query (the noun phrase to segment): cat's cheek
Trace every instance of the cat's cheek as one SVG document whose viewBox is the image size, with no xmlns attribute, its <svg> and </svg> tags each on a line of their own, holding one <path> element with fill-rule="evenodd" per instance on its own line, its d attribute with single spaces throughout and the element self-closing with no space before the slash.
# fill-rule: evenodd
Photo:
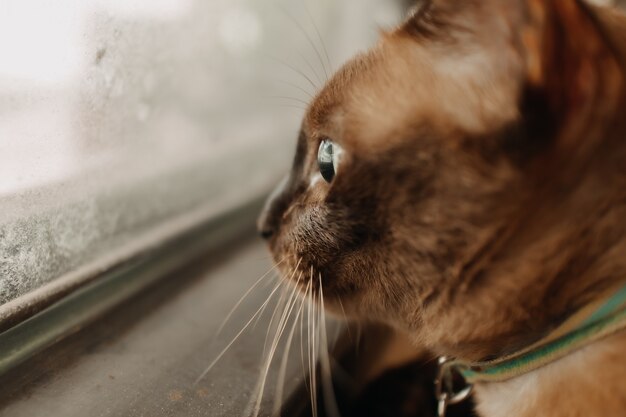
<svg viewBox="0 0 626 417">
<path fill-rule="evenodd" d="M 303 207 L 312 207 L 325 204 L 327 197 L 332 188 L 332 184 L 330 184 L 324 180 L 320 173 L 316 173 L 311 176 L 309 182 L 307 192 L 305 198 L 301 201 L 300 205 Z"/>
<path fill-rule="evenodd" d="M 311 176 L 309 183 L 308 189 L 311 190 L 315 189 L 319 185 L 320 185 L 325 182 L 325 181 L 320 173 L 316 173 Z"/>
</svg>

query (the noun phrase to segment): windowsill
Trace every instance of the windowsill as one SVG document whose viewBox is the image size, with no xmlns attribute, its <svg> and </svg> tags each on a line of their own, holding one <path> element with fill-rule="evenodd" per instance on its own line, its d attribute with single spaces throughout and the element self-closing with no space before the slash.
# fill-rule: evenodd
<svg viewBox="0 0 626 417">
<path fill-rule="evenodd" d="M 78 180 L 34 190 L 27 195 L 5 198 L 2 202 L 3 210 L 9 214 L 0 221 L 0 234 L 4 239 L 4 244 L 0 244 L 0 255 L 6 254 L 7 260 L 1 268 L 11 280 L 2 283 L 0 290 L 0 333 L 91 281 L 110 269 L 161 246 L 201 225 L 264 196 L 278 180 L 280 174 L 285 168 L 275 147 L 259 146 L 236 152 L 221 160 L 218 155 L 201 159 L 196 163 L 172 168 L 172 175 L 168 176 L 134 172 L 134 177 L 127 171 L 108 176 L 107 191 L 94 193 Z M 233 159 L 261 170 L 264 163 L 277 168 L 265 170 L 264 175 L 249 176 L 248 172 L 231 166 Z M 221 175 L 208 176 L 204 171 L 208 163 Z M 49 195 L 63 195 L 62 210 L 55 199 L 50 199 Z"/>
<path fill-rule="evenodd" d="M 194 381 L 235 335 L 263 302 L 270 291 L 270 285 L 257 290 L 243 303 L 219 337 L 212 340 L 223 319 L 239 298 L 271 266 L 267 253 L 259 243 L 246 243 L 225 255 L 225 251 L 217 252 L 201 265 L 185 269 L 161 281 L 145 293 L 126 302 L 110 314 L 6 374 L 0 380 L 0 416 L 22 416 L 45 415 L 50 417 L 95 416 L 215 416 L 242 415 L 259 376 L 263 342 L 273 308 L 270 304 L 256 327 L 243 335 L 200 383 L 194 387 Z M 301 379 L 300 349 L 294 347 L 286 381 L 285 398 Z M 272 407 L 277 365 L 268 378 L 265 408 Z"/>
</svg>

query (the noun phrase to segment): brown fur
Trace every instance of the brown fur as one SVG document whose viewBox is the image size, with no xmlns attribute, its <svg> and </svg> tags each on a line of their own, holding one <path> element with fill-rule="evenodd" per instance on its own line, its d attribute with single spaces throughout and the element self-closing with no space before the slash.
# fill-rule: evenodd
<svg viewBox="0 0 626 417">
<path fill-rule="evenodd" d="M 626 19 L 614 10 L 596 9 L 575 0 L 438 0 L 426 3 L 398 29 L 383 36 L 380 43 L 342 68 L 311 104 L 304 120 L 294 167 L 281 193 L 271 200 L 261 223 L 276 259 L 288 259 L 282 266 L 286 275 L 297 266 L 305 276 L 320 274 L 328 307 L 338 312 L 339 298 L 349 315 L 358 319 L 383 322 L 410 334 L 414 343 L 435 353 L 477 360 L 510 352 L 539 338 L 603 290 L 626 280 L 626 132 L 625 95 Z M 524 395 L 513 380 L 498 393 L 497 385 L 478 389 L 478 410 L 485 416 L 609 416 L 626 414 L 626 390 L 616 369 L 626 369 L 626 359 L 611 352 L 626 349 L 626 339 L 622 336 L 601 341 L 577 354 L 537 373 L 532 386 L 541 388 L 532 404 L 521 407 L 498 407 L 498 400 L 514 404 L 512 397 Z M 319 142 L 327 136 L 342 146 L 346 152 L 332 183 L 310 181 L 317 169 L 315 158 Z M 585 388 L 575 400 L 564 398 L 565 393 L 577 392 L 577 387 Z M 581 376 L 579 359 L 592 363 Z M 603 382 L 594 388 L 588 381 L 591 377 Z M 613 401 L 606 401 L 606 390 L 614 394 Z"/>
</svg>

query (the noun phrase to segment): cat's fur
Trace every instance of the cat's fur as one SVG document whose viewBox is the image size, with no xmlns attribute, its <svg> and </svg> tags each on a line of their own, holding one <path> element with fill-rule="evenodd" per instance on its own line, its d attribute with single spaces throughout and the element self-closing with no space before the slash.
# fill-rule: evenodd
<svg viewBox="0 0 626 417">
<path fill-rule="evenodd" d="M 423 3 L 399 29 L 385 34 L 374 48 L 346 63 L 312 102 L 304 120 L 292 172 L 268 207 L 260 223 L 274 255 L 286 275 L 297 267 L 307 277 L 321 275 L 327 307 L 338 312 L 340 298 L 347 313 L 354 318 L 384 322 L 409 334 L 416 345 L 434 353 L 476 360 L 501 355 L 532 343 L 604 290 L 626 280 L 626 126 L 625 95 L 626 21 L 617 11 L 592 7 L 577 0 L 436 0 Z M 477 408 L 481 416 L 626 416 L 626 385 L 622 383 L 626 369 L 626 334 L 622 333 L 599 342 L 542 369 L 509 382 L 476 387 Z M 315 156 L 321 139 L 330 137 L 346 150 L 336 176 L 330 185 L 319 178 Z"/>
</svg>

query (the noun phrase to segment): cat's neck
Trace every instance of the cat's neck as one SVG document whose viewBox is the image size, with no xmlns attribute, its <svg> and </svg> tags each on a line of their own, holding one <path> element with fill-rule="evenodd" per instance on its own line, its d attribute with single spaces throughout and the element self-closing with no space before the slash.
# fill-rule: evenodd
<svg viewBox="0 0 626 417">
<path fill-rule="evenodd" d="M 467 283 L 450 292 L 442 303 L 427 311 L 426 323 L 432 323 L 435 327 L 423 329 L 437 353 L 463 357 L 476 360 L 508 353 L 520 349 L 543 336 L 559 323 L 608 289 L 626 281 L 626 175 L 618 182 L 616 178 L 608 179 L 604 186 L 592 180 L 575 194 L 595 193 L 598 199 L 583 204 L 574 196 L 561 203 L 559 209 L 550 214 L 550 207 L 537 207 L 537 212 L 528 223 L 522 223 L 513 231 L 514 235 L 507 243 L 493 253 L 482 269 L 473 272 L 473 276 L 467 278 Z"/>
</svg>

